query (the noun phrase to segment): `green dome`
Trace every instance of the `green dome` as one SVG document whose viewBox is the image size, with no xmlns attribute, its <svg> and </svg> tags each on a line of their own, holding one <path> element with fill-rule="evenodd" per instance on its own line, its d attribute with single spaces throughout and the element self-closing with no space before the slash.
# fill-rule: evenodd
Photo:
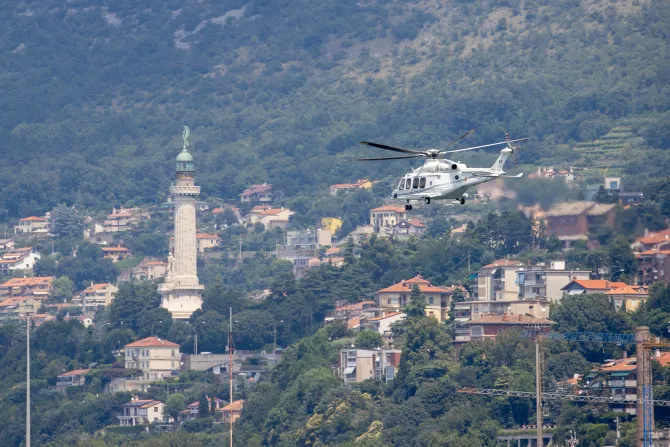
<svg viewBox="0 0 670 447">
<path fill-rule="evenodd" d="M 177 162 L 193 162 L 193 156 L 187 151 L 183 151 L 181 152 L 180 152 L 176 159 Z"/>
</svg>

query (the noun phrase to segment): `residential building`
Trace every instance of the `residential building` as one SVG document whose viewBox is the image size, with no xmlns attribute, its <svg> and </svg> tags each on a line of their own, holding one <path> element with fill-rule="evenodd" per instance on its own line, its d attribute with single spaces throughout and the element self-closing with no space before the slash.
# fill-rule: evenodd
<svg viewBox="0 0 670 447">
<path fill-rule="evenodd" d="M 599 367 L 592 370 L 586 377 L 586 392 L 590 394 L 609 397 L 614 401 L 618 399 L 637 399 L 636 361 L 635 357 L 626 358 L 608 361 Z M 636 404 L 612 403 L 608 404 L 611 411 L 618 412 L 624 412 L 630 415 L 636 415 Z"/>
<path fill-rule="evenodd" d="M 0 285 L 0 297 L 14 297 L 19 296 L 24 297 L 29 296 L 34 297 L 37 299 L 45 299 L 51 293 L 53 277 L 27 277 L 25 278 L 13 278 Z"/>
<path fill-rule="evenodd" d="M 91 317 L 83 315 L 74 316 L 70 316 L 69 313 L 62 319 L 66 322 L 73 321 L 78 321 L 86 328 L 87 328 L 93 325 L 93 320 Z"/>
<path fill-rule="evenodd" d="M 648 288 L 643 286 L 634 286 L 626 285 L 625 287 L 617 288 L 613 288 L 604 293 L 613 300 L 615 305 L 618 310 L 623 310 L 630 312 L 637 310 L 641 303 L 646 301 L 649 296 Z"/>
<path fill-rule="evenodd" d="M 131 256 L 131 253 L 129 249 L 125 247 L 122 247 L 120 244 L 115 247 L 104 247 L 101 249 L 105 258 L 111 259 L 113 262 L 117 262 Z"/>
<path fill-rule="evenodd" d="M 222 215 L 224 214 L 226 209 L 228 209 L 232 211 L 236 218 L 238 223 L 242 221 L 242 217 L 240 209 L 236 207 L 232 206 L 227 206 L 225 207 L 218 207 L 213 209 L 212 212 L 213 215 Z"/>
<path fill-rule="evenodd" d="M 164 418 L 164 406 L 163 402 L 156 400 L 141 400 L 134 396 L 132 400 L 122 405 L 122 413 L 119 417 L 119 425 L 124 426 L 146 425 L 150 424 L 163 422 Z"/>
<path fill-rule="evenodd" d="M 47 235 L 49 231 L 49 220 L 45 217 L 30 216 L 19 220 L 18 225 L 14 227 L 15 234 Z"/>
<path fill-rule="evenodd" d="M 205 251 L 219 247 L 221 242 L 221 238 L 217 235 L 202 233 L 196 233 L 196 245 L 198 253 L 204 253 Z"/>
<path fill-rule="evenodd" d="M 221 409 L 222 415 L 222 422 L 230 424 L 231 420 L 233 423 L 241 417 L 242 409 L 243 409 L 245 400 L 236 400 Z"/>
<path fill-rule="evenodd" d="M 405 219 L 390 227 L 384 227 L 385 233 L 379 233 L 394 237 L 399 240 L 406 240 L 412 237 L 421 237 L 425 233 L 426 227 L 425 223 L 418 219 Z"/>
<path fill-rule="evenodd" d="M 182 423 L 188 421 L 193 420 L 199 417 L 200 401 L 195 401 L 188 405 L 187 405 L 186 409 L 180 412 L 180 420 Z M 217 398 L 211 398 L 207 395 L 206 397 L 208 404 L 210 414 L 214 414 L 214 412 L 221 412 L 225 406 L 225 402 L 221 399 Z"/>
<path fill-rule="evenodd" d="M 283 208 L 274 208 L 266 209 L 257 213 L 250 214 L 250 222 L 254 224 L 259 222 L 264 225 L 266 230 L 270 230 L 278 227 L 286 230 L 291 217 L 295 214 L 293 211 Z"/>
<path fill-rule="evenodd" d="M 35 314 L 41 306 L 42 302 L 36 298 L 32 297 L 12 297 L 8 298 L 1 298 L 0 305 L 0 320 L 8 320 L 25 319 L 27 315 Z"/>
<path fill-rule="evenodd" d="M 647 286 L 657 282 L 668 284 L 670 283 L 670 250 L 661 250 L 655 251 L 647 251 L 635 253 L 638 263 L 638 273 L 637 277 L 638 281 Z"/>
<path fill-rule="evenodd" d="M 142 218 L 144 217 L 142 211 L 138 208 L 129 208 L 131 209 L 122 208 L 118 209 L 114 208 L 111 214 L 107 215 L 103 225 L 104 232 L 113 233 L 126 231 L 138 225 Z"/>
<path fill-rule="evenodd" d="M 315 257 L 296 257 L 290 259 L 293 263 L 293 273 L 296 278 L 302 278 L 305 274 L 308 269 L 317 267 L 322 263 L 319 259 Z"/>
<path fill-rule="evenodd" d="M 360 225 L 355 228 L 355 230 L 348 234 L 346 238 L 351 238 L 355 244 L 360 244 L 364 241 L 369 239 L 375 232 L 375 227 L 371 225 Z"/>
<path fill-rule="evenodd" d="M 89 287 L 81 292 L 73 298 L 72 302 L 77 305 L 81 306 L 84 313 L 91 312 L 95 312 L 100 308 L 110 306 L 119 289 L 112 284 L 104 283 L 95 284 L 91 283 Z"/>
<path fill-rule="evenodd" d="M 142 370 L 144 379 L 151 380 L 158 380 L 164 377 L 168 377 L 172 375 L 172 371 L 177 371 L 180 367 L 181 355 L 179 351 L 180 346 L 178 344 L 152 336 L 129 344 L 124 347 L 125 353 L 125 368 Z"/>
<path fill-rule="evenodd" d="M 285 242 L 285 248 L 296 250 L 314 250 L 320 247 L 330 247 L 332 243 L 332 234 L 330 230 L 326 228 L 319 228 L 314 231 L 310 229 L 302 230 L 292 230 L 286 231 Z"/>
<path fill-rule="evenodd" d="M 642 253 L 643 252 L 656 252 L 670 249 L 670 228 L 656 232 L 649 232 L 646 228 L 643 236 L 635 240 L 631 247 L 633 251 Z"/>
<path fill-rule="evenodd" d="M 192 354 L 184 355 L 182 369 L 188 370 L 205 371 L 211 371 L 214 375 L 225 374 L 230 372 L 229 366 L 230 362 L 230 358 L 229 354 L 218 354 L 207 352 L 206 353 Z M 233 356 L 233 366 L 232 364 L 233 373 L 237 373 L 241 372 L 242 362 L 249 357 L 235 352 Z"/>
<path fill-rule="evenodd" d="M 402 220 L 406 220 L 407 212 L 403 207 L 392 205 L 387 205 L 376 208 L 370 210 L 370 224 L 373 228 L 375 233 L 381 233 L 385 227 L 392 228 Z"/>
<path fill-rule="evenodd" d="M 467 330 L 465 334 L 457 334 L 454 341 L 458 343 L 479 340 L 494 339 L 500 332 L 511 329 L 528 329 L 539 330 L 543 332 L 549 332 L 551 326 L 555 324 L 553 321 L 543 318 L 537 318 L 525 315 L 505 314 L 501 315 L 495 314 L 485 314 L 467 321 L 463 324 Z"/>
<path fill-rule="evenodd" d="M 265 183 L 259 184 L 252 185 L 248 188 L 243 191 L 240 195 L 240 199 L 242 203 L 255 202 L 259 202 L 268 203 L 272 201 L 273 196 L 272 189 L 272 185 Z"/>
<path fill-rule="evenodd" d="M 371 379 L 387 381 L 393 380 L 399 366 L 401 357 L 401 351 L 394 349 L 369 350 L 359 349 L 342 349 L 338 359 L 337 374 L 338 378 L 346 384 L 351 383 L 356 383 Z"/>
<path fill-rule="evenodd" d="M 15 243 L 13 239 L 0 239 L 0 252 L 8 251 L 14 248 L 15 247 Z"/>
<path fill-rule="evenodd" d="M 476 319 L 484 315 L 491 314 L 504 315 L 502 314 L 529 315 L 538 318 L 548 318 L 550 304 L 548 300 L 530 299 L 517 300 L 489 301 L 466 301 L 455 304 L 455 308 L 457 321 L 462 323 L 471 319 Z"/>
<path fill-rule="evenodd" d="M 35 264 L 41 257 L 40 253 L 34 250 L 30 247 L 24 248 L 14 248 L 3 254 L 0 258 L 0 273 L 4 273 L 6 274 L 13 271 L 22 270 L 32 270 Z"/>
<path fill-rule="evenodd" d="M 367 179 L 360 179 L 353 183 L 337 184 L 330 186 L 329 191 L 331 195 L 336 195 L 340 192 L 345 191 L 349 191 L 359 189 L 371 189 L 374 183 Z"/>
<path fill-rule="evenodd" d="M 549 266 L 545 266 L 543 262 L 536 266 L 529 266 L 516 272 L 517 276 L 515 283 L 518 287 L 518 297 L 522 300 L 538 300 L 555 302 L 559 301 L 563 295 L 563 288 L 569 283 L 574 280 L 589 280 L 591 272 L 587 270 L 565 270 L 565 261 L 550 261 Z"/>
<path fill-rule="evenodd" d="M 52 315 L 48 314 L 41 314 L 33 313 L 35 314 L 31 314 L 30 319 L 31 323 L 36 327 L 38 327 L 47 322 L 55 319 L 56 318 Z"/>
<path fill-rule="evenodd" d="M 361 318 L 366 319 L 375 317 L 375 309 L 374 311 L 375 301 L 371 300 L 367 300 L 361 302 L 355 303 L 337 302 L 335 310 L 331 312 L 325 320 L 326 324 L 336 321 L 348 321 L 352 319 L 356 319 L 358 323 Z"/>
<path fill-rule="evenodd" d="M 516 284 L 517 272 L 524 266 L 519 260 L 501 259 L 480 268 L 478 275 L 478 300 L 483 301 L 489 301 L 518 300 L 519 290 Z"/>
<path fill-rule="evenodd" d="M 331 234 L 335 234 L 342 226 L 343 223 L 341 218 L 337 217 L 322 217 L 321 222 L 321 227 L 329 230 Z"/>
<path fill-rule="evenodd" d="M 600 229 L 606 227 L 613 227 L 615 215 L 614 210 L 615 204 L 603 204 L 586 201 L 579 201 L 577 202 L 567 202 L 561 203 L 555 206 L 546 213 L 547 221 L 547 234 L 550 236 L 555 236 L 564 243 L 564 248 L 569 248 L 571 242 L 579 240 L 589 241 L 589 234 L 593 234 Z"/>
<path fill-rule="evenodd" d="M 364 319 L 359 319 L 359 326 L 361 330 L 371 330 L 380 334 L 385 342 L 386 346 L 392 346 L 393 340 L 391 329 L 391 325 L 406 318 L 406 314 L 399 312 L 392 312 L 382 316 L 375 317 Z"/>
<path fill-rule="evenodd" d="M 425 312 L 427 316 L 433 316 L 441 323 L 448 319 L 448 313 L 451 301 L 451 297 L 457 287 L 436 287 L 420 275 L 411 279 L 400 282 L 380 290 L 375 293 L 375 302 L 380 314 L 379 316 L 384 316 L 390 313 L 399 312 L 409 303 L 411 294 L 414 286 L 418 286 L 420 293 L 424 298 L 426 303 Z"/>
<path fill-rule="evenodd" d="M 563 293 L 568 295 L 581 294 L 592 294 L 601 293 L 603 294 L 613 289 L 619 289 L 626 288 L 627 284 L 624 282 L 613 282 L 606 280 L 591 280 L 577 279 L 570 282 L 561 289 Z"/>
<path fill-rule="evenodd" d="M 623 206 L 629 206 L 638 205 L 644 201 L 644 194 L 641 192 L 619 192 L 619 204 Z"/>
<path fill-rule="evenodd" d="M 164 278 L 167 274 L 167 269 L 168 265 L 167 262 L 160 261 L 144 258 L 138 265 L 131 270 L 130 277 L 142 280 L 155 280 L 160 278 Z"/>
<path fill-rule="evenodd" d="M 67 388 L 73 386 L 85 386 L 85 377 L 92 369 L 77 369 L 58 375 L 57 378 L 56 391 L 63 391 Z"/>
</svg>

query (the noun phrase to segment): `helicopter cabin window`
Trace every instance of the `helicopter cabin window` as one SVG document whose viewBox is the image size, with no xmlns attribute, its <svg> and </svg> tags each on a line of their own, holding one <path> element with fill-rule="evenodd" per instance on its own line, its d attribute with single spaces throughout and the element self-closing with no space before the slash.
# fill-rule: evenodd
<svg viewBox="0 0 670 447">
<path fill-rule="evenodd" d="M 400 181 L 398 188 L 399 190 L 403 190 L 404 188 L 405 183 L 405 179 L 403 177 Z"/>
<path fill-rule="evenodd" d="M 426 184 L 426 179 L 425 177 L 421 177 L 420 180 L 420 188 L 425 188 Z"/>
<path fill-rule="evenodd" d="M 413 189 L 417 189 L 419 185 L 419 178 L 417 177 L 416 176 L 413 180 Z"/>
<path fill-rule="evenodd" d="M 406 180 L 406 189 L 410 189 L 411 187 L 411 180 L 412 179 L 408 178 Z"/>
</svg>

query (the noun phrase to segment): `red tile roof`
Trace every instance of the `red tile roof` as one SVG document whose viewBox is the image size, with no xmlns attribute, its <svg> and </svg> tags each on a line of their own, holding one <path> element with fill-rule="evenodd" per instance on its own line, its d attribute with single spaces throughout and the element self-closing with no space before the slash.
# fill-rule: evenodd
<svg viewBox="0 0 670 447">
<path fill-rule="evenodd" d="M 93 284 L 83 291 L 82 293 L 92 293 L 97 291 L 102 290 L 110 286 L 112 284 L 106 283 L 100 283 L 96 284 Z"/>
<path fill-rule="evenodd" d="M 424 279 L 421 275 L 418 275 L 411 279 L 401 282 L 380 290 L 376 293 L 392 293 L 411 292 L 414 285 L 417 285 L 422 293 L 448 293 L 450 290 L 440 287 L 435 287 L 428 281 Z"/>
<path fill-rule="evenodd" d="M 76 369 L 78 370 L 73 370 L 59 375 L 58 377 L 63 377 L 79 375 L 85 374 L 91 371 L 91 369 Z"/>
<path fill-rule="evenodd" d="M 415 227 L 424 227 L 425 225 L 425 223 L 419 219 L 413 218 L 414 219 L 409 219 L 408 222 L 411 225 Z"/>
<path fill-rule="evenodd" d="M 108 252 L 108 253 L 121 252 L 129 252 L 129 249 L 124 247 L 120 247 L 118 246 L 116 247 L 103 247 L 102 249 L 103 253 Z"/>
<path fill-rule="evenodd" d="M 197 233 L 196 235 L 196 239 L 221 239 L 218 235 L 214 235 L 205 233 Z"/>
<path fill-rule="evenodd" d="M 511 266 L 521 266 L 524 264 L 520 261 L 516 260 L 504 259 L 500 259 L 502 260 L 497 260 L 492 263 L 482 267 L 483 268 L 493 268 Z"/>
<path fill-rule="evenodd" d="M 29 221 L 42 222 L 46 222 L 47 220 L 46 218 L 34 216 L 29 216 L 31 217 L 28 217 L 20 219 L 20 221 Z"/>
<path fill-rule="evenodd" d="M 670 242 L 670 228 L 668 229 L 657 232 L 650 233 L 646 236 L 638 239 L 634 242 L 647 245 L 656 244 L 664 242 Z"/>
<path fill-rule="evenodd" d="M 405 315 L 404 313 L 398 312 L 393 312 L 389 313 L 384 316 L 376 317 L 368 319 L 368 321 L 378 321 L 393 317 L 400 315 Z"/>
<path fill-rule="evenodd" d="M 391 212 L 402 213 L 403 214 L 407 212 L 403 207 L 392 205 L 385 205 L 380 207 L 369 210 L 372 212 L 382 212 L 387 211 Z"/>
<path fill-rule="evenodd" d="M 241 411 L 243 407 L 244 401 L 245 400 L 237 400 L 227 405 L 220 410 L 225 411 Z"/>
<path fill-rule="evenodd" d="M 264 192 L 269 191 L 272 189 L 272 185 L 266 184 L 263 184 L 259 185 L 252 185 L 248 188 L 244 190 L 245 191 L 239 195 L 244 197 L 252 195 L 256 193 L 260 193 Z"/>
<path fill-rule="evenodd" d="M 48 277 L 40 277 L 18 278 L 13 278 L 9 280 L 4 283 L 0 284 L 0 287 L 26 287 L 40 285 L 50 285 L 54 278 L 50 276 Z"/>
<path fill-rule="evenodd" d="M 588 290 L 608 290 L 618 288 L 623 288 L 629 286 L 624 282 L 611 282 L 607 280 L 588 280 L 578 279 L 574 280 L 563 288 L 563 289 L 567 288 L 570 284 L 575 283 L 583 287 Z"/>
<path fill-rule="evenodd" d="M 632 286 L 626 285 L 625 287 L 615 288 L 611 289 L 605 293 L 608 295 L 641 295 L 646 296 L 649 294 L 645 291 L 642 291 L 638 289 L 633 288 Z"/>
<path fill-rule="evenodd" d="M 125 348 L 140 347 L 175 347 L 179 348 L 180 346 L 178 344 L 152 336 L 126 345 Z"/>
</svg>

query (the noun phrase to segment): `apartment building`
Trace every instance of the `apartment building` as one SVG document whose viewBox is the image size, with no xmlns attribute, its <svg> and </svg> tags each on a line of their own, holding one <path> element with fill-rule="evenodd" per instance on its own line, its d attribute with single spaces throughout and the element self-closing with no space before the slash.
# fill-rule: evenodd
<svg viewBox="0 0 670 447">
<path fill-rule="evenodd" d="M 401 351 L 394 349 L 369 350 L 357 349 L 342 349 L 338 361 L 337 374 L 338 378 L 346 384 L 360 382 L 371 379 L 387 381 L 394 378 L 401 360 Z"/>
</svg>

